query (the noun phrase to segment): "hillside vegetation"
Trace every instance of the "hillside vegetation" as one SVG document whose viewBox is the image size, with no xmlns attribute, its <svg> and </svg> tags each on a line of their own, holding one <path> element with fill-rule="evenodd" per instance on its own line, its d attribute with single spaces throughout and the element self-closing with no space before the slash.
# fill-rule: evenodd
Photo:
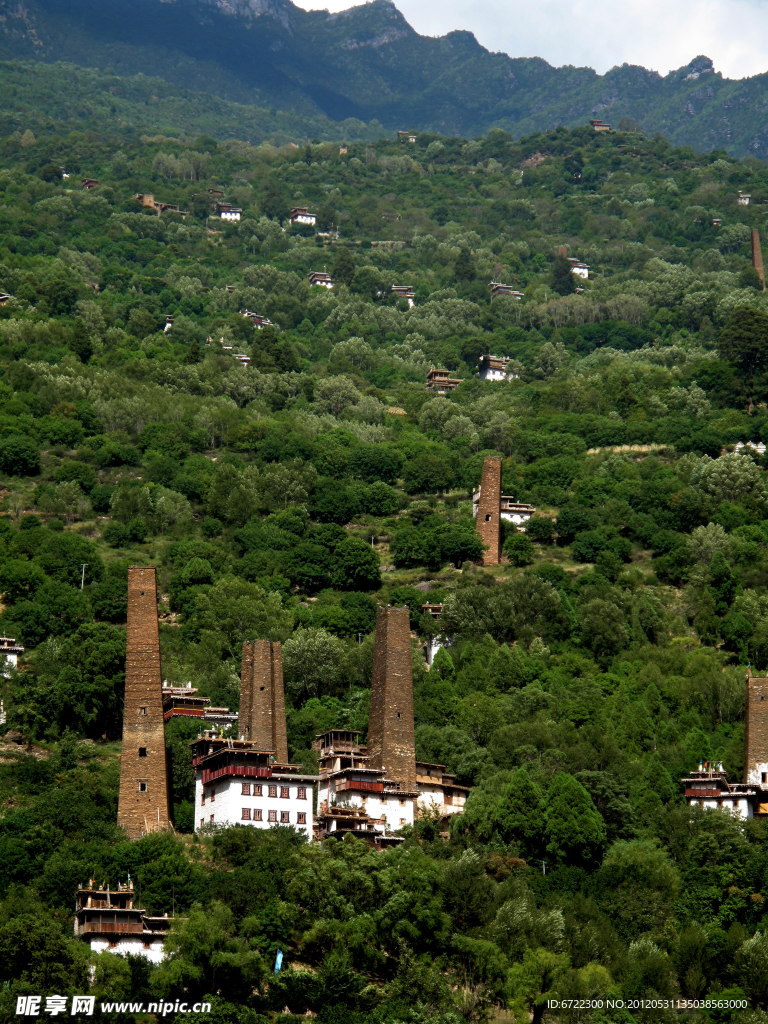
<svg viewBox="0 0 768 1024">
<path fill-rule="evenodd" d="M 100 954 L 90 990 L 102 999 L 211 998 L 213 1010 L 194 1021 L 260 1024 L 313 1010 L 320 1024 L 543 1019 L 547 999 L 603 999 L 603 1008 L 551 1011 L 557 1021 L 672 1021 L 673 1009 L 607 1009 L 606 998 L 747 1000 L 750 1009 L 692 1009 L 690 1021 L 764 1020 L 767 996 L 766 824 L 686 807 L 679 779 L 702 759 L 722 761 L 735 781 L 743 770 L 744 671 L 768 667 L 768 493 L 759 442 L 768 442 L 768 308 L 749 250 L 751 227 L 763 230 L 768 173 L 759 162 L 673 148 L 660 137 L 561 129 L 516 141 L 499 130 L 475 141 L 422 135 L 414 146 L 387 141 L 276 147 L 206 137 L 135 136 L 105 128 L 103 132 L 15 132 L 0 140 L 0 289 L 12 295 L 0 310 L 0 628 L 27 647 L 20 669 L 0 683 L 7 719 L 0 751 L 0 1012 L 10 1021 L 18 994 L 88 991 L 89 948 L 71 937 L 73 891 L 89 876 L 115 884 L 131 873 L 149 910 L 182 913 L 163 966 Z M 331 727 L 367 728 L 376 603 L 411 608 L 417 757 L 444 765 L 474 792 L 447 834 L 425 815 L 396 848 L 379 854 L 354 841 L 308 847 L 289 829 L 234 828 L 195 836 L 189 727 L 169 725 L 176 832 L 130 843 L 115 829 L 124 672 L 127 566 L 158 565 L 163 675 L 237 709 L 242 640 L 267 637 L 283 642 L 291 758 L 312 771 L 314 734 Z M 537 507 L 525 534 L 508 530 L 503 564 L 484 569 L 470 501 L 486 455 L 502 455 L 504 492 Z M 511 357 L 512 379 L 482 383 L 476 361 L 486 352 Z M 430 365 L 447 367 L 464 382 L 446 398 L 423 387 Z M 286 222 L 292 204 L 316 210 L 324 237 Z M 237 226 L 215 218 L 209 188 L 243 210 Z M 190 212 L 157 216 L 131 197 L 146 192 Z M 513 285 L 524 297 L 490 300 L 490 279 Z M 437 633 L 447 642 L 427 671 L 422 645 Z M 589 264 L 589 281 L 574 278 L 561 249 Z M 307 275 L 327 266 L 334 289 L 310 288 Z M 394 283 L 414 287 L 414 307 L 390 293 Z M 260 331 L 238 312 L 246 308 L 273 321 Z M 443 604 L 438 621 L 420 611 L 424 601 Z"/>
</svg>

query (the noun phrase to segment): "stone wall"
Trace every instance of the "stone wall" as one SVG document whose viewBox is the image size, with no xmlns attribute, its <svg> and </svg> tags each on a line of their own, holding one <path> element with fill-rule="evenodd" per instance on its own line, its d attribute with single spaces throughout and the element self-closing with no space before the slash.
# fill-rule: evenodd
<svg viewBox="0 0 768 1024">
<path fill-rule="evenodd" d="M 412 671 L 409 609 L 378 606 L 377 613 L 368 741 L 369 768 L 384 769 L 387 779 L 398 781 L 405 790 L 416 791 L 416 779 Z"/>
<path fill-rule="evenodd" d="M 128 572 L 128 614 L 124 714 L 118 818 L 118 824 L 124 827 L 131 838 L 139 838 L 146 832 L 169 827 L 170 803 L 164 729 L 155 568 L 132 566 Z"/>
<path fill-rule="evenodd" d="M 261 749 L 274 750 L 277 763 L 288 763 L 288 754 L 281 644 L 265 640 L 260 640 L 252 643 L 244 642 L 241 672 L 241 696 L 239 722 L 239 734 L 245 739 L 255 741 Z"/>
<path fill-rule="evenodd" d="M 501 554 L 501 539 L 500 522 L 502 458 L 498 457 L 486 457 L 484 460 L 480 496 L 477 515 L 476 529 L 487 549 L 483 555 L 483 565 L 495 565 L 499 563 Z"/>
</svg>

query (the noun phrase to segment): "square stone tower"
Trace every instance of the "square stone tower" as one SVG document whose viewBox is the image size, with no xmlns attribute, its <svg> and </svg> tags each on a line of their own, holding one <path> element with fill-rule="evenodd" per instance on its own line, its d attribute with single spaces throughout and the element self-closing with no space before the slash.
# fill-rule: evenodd
<svg viewBox="0 0 768 1024">
<path fill-rule="evenodd" d="M 137 839 L 147 832 L 167 828 L 170 821 L 170 808 L 164 726 L 157 605 L 156 572 L 154 567 L 131 566 L 128 572 L 127 644 L 123 734 L 118 815 L 118 822 L 132 838 Z"/>
<path fill-rule="evenodd" d="M 402 788 L 409 791 L 416 791 L 416 773 L 411 649 L 409 609 L 378 606 L 377 612 L 368 742 L 369 767 L 384 770 L 387 778 L 399 782 Z"/>
<path fill-rule="evenodd" d="M 281 644 L 267 640 L 258 640 L 252 643 L 246 641 L 243 645 L 241 672 L 241 693 L 238 734 L 244 739 L 254 741 L 263 749 L 274 750 L 276 761 L 284 764 L 288 762 L 287 738 Z"/>
<path fill-rule="evenodd" d="M 764 790 L 768 790 L 768 677 L 758 677 L 748 674 L 746 683 L 747 687 L 745 734 L 745 751 L 744 782 Z"/>
<path fill-rule="evenodd" d="M 478 506 L 476 528 L 484 544 L 489 545 L 483 556 L 483 565 L 499 565 L 501 554 L 501 533 L 500 529 L 501 511 L 501 486 L 502 458 L 493 456 L 484 458 L 480 497 Z"/>
<path fill-rule="evenodd" d="M 755 228 L 751 231 L 752 253 L 752 263 L 760 278 L 762 285 L 762 290 L 766 291 L 764 269 L 760 239 L 759 230 Z"/>
</svg>

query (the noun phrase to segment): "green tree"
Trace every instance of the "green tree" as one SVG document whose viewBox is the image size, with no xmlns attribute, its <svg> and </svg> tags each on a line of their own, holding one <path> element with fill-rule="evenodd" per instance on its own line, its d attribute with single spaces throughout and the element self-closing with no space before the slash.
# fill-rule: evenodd
<svg viewBox="0 0 768 1024">
<path fill-rule="evenodd" d="M 520 855 L 528 859 L 539 857 L 543 853 L 545 833 L 545 810 L 543 797 L 539 788 L 532 780 L 528 772 L 521 768 L 515 772 L 498 805 L 493 816 L 494 830 L 506 844 L 514 844 L 519 847 Z"/>
<path fill-rule="evenodd" d="M 535 550 L 534 546 L 530 538 L 525 534 L 514 533 L 507 538 L 504 544 L 504 550 L 507 554 L 512 564 L 519 567 L 531 564 L 534 560 Z"/>
<path fill-rule="evenodd" d="M 562 773 L 557 775 L 550 786 L 545 798 L 546 850 L 549 855 L 559 861 L 571 864 L 591 865 L 598 861 L 604 848 L 606 836 L 603 819 L 596 809 L 588 792 L 572 775 Z"/>
<path fill-rule="evenodd" d="M 214 633 L 221 640 L 225 654 L 239 660 L 244 640 L 259 639 L 283 640 L 291 633 L 292 617 L 283 606 L 280 594 L 276 592 L 267 593 L 260 587 L 243 579 L 230 575 L 224 575 L 206 593 L 198 595 L 195 602 L 195 616 L 200 628 Z"/>
<path fill-rule="evenodd" d="M 552 271 L 552 287 L 559 295 L 566 295 L 573 294 L 576 290 L 577 284 L 575 276 L 572 272 L 571 264 L 567 258 L 561 254 L 558 254 L 555 259 Z"/>
<path fill-rule="evenodd" d="M 0 440 L 0 470 L 10 476 L 28 476 L 35 475 L 39 472 L 41 463 L 39 448 L 32 439 L 20 435 L 10 434 Z"/>
<path fill-rule="evenodd" d="M 337 255 L 331 270 L 331 276 L 334 284 L 340 284 L 350 286 L 355 275 L 355 263 L 350 251 L 346 246 L 340 248 Z"/>
<path fill-rule="evenodd" d="M 730 316 L 718 339 L 718 347 L 721 357 L 732 363 L 746 375 L 751 385 L 756 373 L 768 367 L 768 314 L 760 310 L 749 307 L 738 307 Z"/>
<path fill-rule="evenodd" d="M 332 573 L 332 581 L 337 588 L 344 590 L 356 590 L 361 591 L 379 589 L 381 582 L 379 554 L 360 538 L 351 537 L 339 544 L 334 553 Z"/>
<path fill-rule="evenodd" d="M 474 280 L 476 276 L 476 271 L 473 257 L 469 249 L 462 246 L 454 267 L 454 277 L 457 282 L 470 282 Z"/>
</svg>

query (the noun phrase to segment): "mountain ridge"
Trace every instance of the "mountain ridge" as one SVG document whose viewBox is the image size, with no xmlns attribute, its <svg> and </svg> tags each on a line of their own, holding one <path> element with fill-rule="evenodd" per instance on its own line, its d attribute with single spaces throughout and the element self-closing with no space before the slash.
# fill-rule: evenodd
<svg viewBox="0 0 768 1024">
<path fill-rule="evenodd" d="M 23 6 L 0 0 L 0 60 L 29 60 L 104 68 L 126 78 L 140 73 L 162 78 L 178 87 L 212 93 L 231 102 L 290 111 L 309 117 L 320 114 L 336 122 L 351 118 L 367 123 L 377 119 L 389 132 L 402 128 L 471 137 L 499 127 L 518 136 L 563 125 L 572 128 L 596 116 L 615 122 L 630 117 L 646 132 L 660 131 L 674 143 L 705 151 L 723 147 L 740 156 L 768 157 L 768 73 L 741 80 L 726 80 L 705 55 L 666 75 L 628 63 L 613 68 L 601 76 L 594 69 L 569 65 L 554 67 L 539 57 L 513 57 L 485 49 L 469 31 L 457 30 L 440 37 L 419 36 L 391 0 L 378 0 L 340 12 L 305 11 L 288 0 L 30 0 Z"/>
</svg>

